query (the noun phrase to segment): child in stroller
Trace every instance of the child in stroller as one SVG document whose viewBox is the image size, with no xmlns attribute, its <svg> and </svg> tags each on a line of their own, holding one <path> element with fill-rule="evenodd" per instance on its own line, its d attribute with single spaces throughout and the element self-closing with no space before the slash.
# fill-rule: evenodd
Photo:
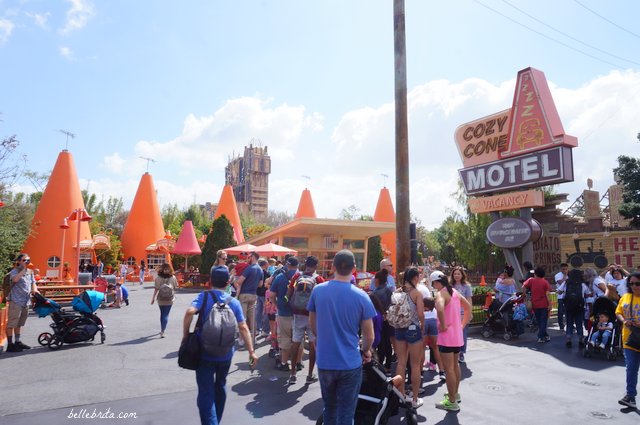
<svg viewBox="0 0 640 425">
<path fill-rule="evenodd" d="M 481 334 L 484 338 L 488 338 L 497 333 L 502 333 L 503 339 L 507 341 L 514 337 L 516 337 L 523 333 L 522 321 L 514 320 L 514 309 L 519 305 L 524 304 L 524 297 L 522 293 L 517 293 L 510 297 L 503 303 L 495 299 L 486 311 L 488 316 L 483 325 Z"/>
<path fill-rule="evenodd" d="M 85 291 L 73 299 L 72 304 L 75 312 L 66 311 L 55 302 L 44 297 L 38 293 L 34 294 L 34 309 L 41 318 L 50 315 L 54 322 L 49 325 L 54 333 L 44 332 L 39 335 L 38 341 L 41 345 L 46 346 L 53 350 L 60 348 L 65 343 L 69 344 L 87 341 L 93 341 L 97 333 L 101 332 L 101 344 L 105 341 L 104 327 L 100 318 L 94 314 L 101 304 L 104 297 L 102 293 L 94 291 Z"/>
<path fill-rule="evenodd" d="M 354 418 L 354 425 L 382 425 L 386 424 L 389 418 L 398 414 L 398 409 L 401 405 L 405 410 L 405 424 L 410 425 L 417 425 L 417 415 L 416 410 L 412 407 L 411 400 L 406 401 L 404 396 L 397 388 L 404 378 L 398 375 L 392 378 L 386 376 L 384 369 L 376 360 L 372 361 L 363 365 L 361 386 Z M 323 417 L 321 414 L 316 423 L 318 425 L 323 424 Z"/>
<path fill-rule="evenodd" d="M 610 299 L 604 296 L 598 298 L 594 301 L 592 309 L 593 317 L 598 319 L 598 323 L 591 327 L 587 339 L 590 343 L 585 346 L 583 353 L 585 357 L 591 357 L 594 352 L 603 352 L 608 360 L 616 360 L 621 353 L 619 331 L 617 325 L 610 322 L 610 318 L 615 317 L 616 303 Z M 596 340 L 601 337 L 601 343 L 596 346 Z M 609 337 L 605 336 L 606 332 L 610 332 Z"/>
</svg>

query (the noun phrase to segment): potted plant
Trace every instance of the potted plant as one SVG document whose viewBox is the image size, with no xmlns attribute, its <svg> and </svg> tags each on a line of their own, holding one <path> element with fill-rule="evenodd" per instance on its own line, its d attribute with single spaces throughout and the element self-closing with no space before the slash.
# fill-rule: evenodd
<svg viewBox="0 0 640 425">
<path fill-rule="evenodd" d="M 474 286 L 472 290 L 472 305 L 484 305 L 486 298 L 487 294 L 492 293 L 492 288 L 488 286 Z"/>
</svg>

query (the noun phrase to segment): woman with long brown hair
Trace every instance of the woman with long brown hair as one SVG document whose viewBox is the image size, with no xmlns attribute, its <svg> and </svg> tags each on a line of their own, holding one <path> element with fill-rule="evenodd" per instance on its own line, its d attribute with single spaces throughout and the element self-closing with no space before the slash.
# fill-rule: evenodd
<svg viewBox="0 0 640 425">
<path fill-rule="evenodd" d="M 462 266 L 457 266 L 453 268 L 450 278 L 450 285 L 466 298 L 465 299 L 471 304 L 472 302 L 472 289 L 470 284 L 467 280 L 466 274 Z M 459 355 L 459 362 L 464 364 L 467 345 L 467 335 L 468 329 L 466 326 L 463 330 L 463 345 Z M 461 316 L 465 313 L 461 310 Z"/>
<path fill-rule="evenodd" d="M 174 275 L 174 271 L 171 265 L 167 263 L 163 263 L 158 270 L 158 275 L 155 280 L 155 286 L 151 302 L 151 306 L 157 300 L 160 311 L 160 322 L 161 326 L 160 337 L 164 339 L 164 333 L 167 326 L 169 314 L 174 301 L 175 301 L 175 291 L 177 288 L 177 281 Z"/>
</svg>

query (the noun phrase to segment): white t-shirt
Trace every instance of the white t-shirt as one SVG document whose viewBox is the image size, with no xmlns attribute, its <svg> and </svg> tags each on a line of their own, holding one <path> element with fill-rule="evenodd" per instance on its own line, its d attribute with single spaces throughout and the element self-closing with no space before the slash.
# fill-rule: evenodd
<svg viewBox="0 0 640 425">
<path fill-rule="evenodd" d="M 607 282 L 615 286 L 619 296 L 621 297 L 625 294 L 628 293 L 627 283 L 626 282 L 626 278 L 621 279 L 617 280 L 612 277 L 611 277 L 610 281 Z"/>
<path fill-rule="evenodd" d="M 564 299 L 565 297 L 565 293 L 566 287 L 565 283 L 567 278 L 562 272 L 559 272 L 555 275 L 554 280 L 557 284 L 556 289 L 557 295 L 557 299 Z M 562 293 L 559 292 L 562 291 Z"/>
</svg>

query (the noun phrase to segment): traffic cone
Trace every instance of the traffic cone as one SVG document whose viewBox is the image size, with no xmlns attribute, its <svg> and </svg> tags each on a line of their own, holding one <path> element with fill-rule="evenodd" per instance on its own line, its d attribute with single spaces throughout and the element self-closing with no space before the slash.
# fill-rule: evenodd
<svg viewBox="0 0 640 425">
<path fill-rule="evenodd" d="M 484 274 L 483 276 L 482 274 L 481 279 L 479 286 L 487 286 L 485 278 Z"/>
</svg>

